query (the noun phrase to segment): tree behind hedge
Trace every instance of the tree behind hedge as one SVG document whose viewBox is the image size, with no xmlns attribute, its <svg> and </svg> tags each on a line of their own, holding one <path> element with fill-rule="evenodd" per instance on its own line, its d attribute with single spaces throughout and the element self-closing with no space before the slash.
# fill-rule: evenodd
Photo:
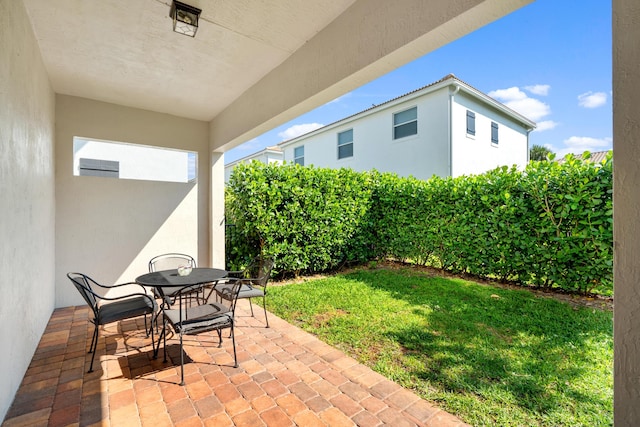
<svg viewBox="0 0 640 427">
<path fill-rule="evenodd" d="M 548 160 L 549 156 L 553 154 L 549 148 L 542 146 L 534 144 L 531 148 L 529 153 L 531 161 L 543 161 Z"/>
</svg>

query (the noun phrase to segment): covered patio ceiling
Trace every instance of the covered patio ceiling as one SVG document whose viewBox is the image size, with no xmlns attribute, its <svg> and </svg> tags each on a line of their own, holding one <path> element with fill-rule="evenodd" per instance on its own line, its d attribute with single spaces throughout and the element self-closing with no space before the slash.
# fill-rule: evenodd
<svg viewBox="0 0 640 427">
<path fill-rule="evenodd" d="M 296 0 L 263 1 L 247 0 L 185 0 L 189 4 L 202 9 L 199 27 L 195 39 L 173 32 L 170 14 L 171 0 L 102 0 L 98 1 L 66 0 L 47 1 L 24 0 L 53 88 L 56 93 L 87 98 L 205 121 L 210 121 L 234 100 L 287 58 L 353 4 L 355 0 L 321 0 L 309 2 Z"/>
<path fill-rule="evenodd" d="M 173 32 L 170 14 L 171 0 L 55 0 L 24 0 L 53 90 L 57 93 L 211 122 L 211 149 L 222 152 L 341 95 L 524 5 L 533 0 L 401 0 L 390 2 L 383 0 L 277 0 L 188 0 L 182 1 L 203 10 L 195 39 Z"/>
</svg>

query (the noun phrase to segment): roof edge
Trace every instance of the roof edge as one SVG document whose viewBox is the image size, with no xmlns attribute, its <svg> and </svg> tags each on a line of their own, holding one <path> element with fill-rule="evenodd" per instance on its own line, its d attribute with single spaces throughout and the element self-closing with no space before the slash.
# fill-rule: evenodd
<svg viewBox="0 0 640 427">
<path fill-rule="evenodd" d="M 498 110 L 512 117 L 531 130 L 536 129 L 536 123 L 479 90 L 450 73 L 442 78 L 432 83 L 368 108 L 333 122 L 314 130 L 290 139 L 281 142 L 276 145 L 280 148 L 291 144 L 301 139 L 307 138 L 313 134 L 322 132 L 328 128 L 333 127 L 343 122 L 349 121 L 357 116 L 368 114 L 387 108 L 391 104 L 406 98 L 408 100 L 422 92 L 427 93 L 440 89 L 447 86 L 458 86 L 465 89 L 466 92 L 493 106 Z"/>
<path fill-rule="evenodd" d="M 282 154 L 283 152 L 281 148 L 277 146 L 269 146 L 238 159 L 235 160 L 226 164 L 225 163 L 225 168 L 229 166 L 234 166 L 238 164 L 248 160 L 253 157 L 261 155 L 261 154 L 270 152 Z"/>
</svg>

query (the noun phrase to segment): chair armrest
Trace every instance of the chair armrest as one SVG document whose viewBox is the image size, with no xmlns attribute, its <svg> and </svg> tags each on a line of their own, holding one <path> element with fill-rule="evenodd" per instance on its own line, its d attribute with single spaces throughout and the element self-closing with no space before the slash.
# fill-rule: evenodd
<svg viewBox="0 0 640 427">
<path fill-rule="evenodd" d="M 128 298 L 140 296 L 149 299 L 150 301 L 154 301 L 154 300 L 149 294 L 143 293 L 135 293 L 118 296 L 112 297 L 103 296 L 92 292 L 97 299 L 110 301 L 127 299 Z"/>
<path fill-rule="evenodd" d="M 157 308 L 157 305 L 154 299 L 149 294 L 145 293 L 134 293 L 112 297 L 101 295 L 97 293 L 90 289 L 85 289 L 90 293 L 96 298 L 96 301 L 113 301 L 122 300 L 134 297 L 142 297 L 148 299 L 150 302 L 152 307 L 154 307 L 154 312 Z M 108 288 L 108 286 L 102 286 Z"/>
<path fill-rule="evenodd" d="M 219 285 L 231 284 L 240 281 L 244 280 L 240 278 L 231 277 L 225 276 L 227 277 L 222 278 L 210 283 L 211 284 L 212 284 L 214 289 Z"/>
<path fill-rule="evenodd" d="M 144 293 L 147 293 L 147 288 L 144 286 L 136 282 L 129 282 L 117 284 L 109 285 L 104 285 L 100 284 L 93 280 L 89 278 L 88 278 L 91 282 L 92 286 L 94 285 L 104 289 L 112 289 L 119 288 L 127 286 L 137 286 L 141 288 Z"/>
<path fill-rule="evenodd" d="M 260 279 L 256 278 L 242 278 L 244 279 L 240 279 L 243 283 L 244 284 L 250 285 L 253 287 L 258 287 L 262 288 L 266 287 L 266 284 L 264 284 L 260 283 Z"/>
<path fill-rule="evenodd" d="M 135 282 L 126 282 L 128 283 L 123 283 L 111 285 L 97 285 L 103 288 L 110 289 L 118 288 L 128 286 L 137 286 L 141 288 L 142 290 L 146 292 L 147 288 L 139 283 Z"/>
<path fill-rule="evenodd" d="M 229 278 L 241 278 L 244 272 L 245 271 L 228 271 L 226 277 Z"/>
</svg>

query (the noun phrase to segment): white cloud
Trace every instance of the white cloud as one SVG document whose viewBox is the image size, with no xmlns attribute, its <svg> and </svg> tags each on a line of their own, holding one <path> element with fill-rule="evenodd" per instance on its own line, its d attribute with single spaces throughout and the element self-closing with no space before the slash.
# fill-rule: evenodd
<svg viewBox="0 0 640 427">
<path fill-rule="evenodd" d="M 324 126 L 324 125 L 317 123 L 309 123 L 303 124 L 294 125 L 288 128 L 282 132 L 278 133 L 278 136 L 284 140 L 288 140 L 307 133 L 317 129 Z"/>
<path fill-rule="evenodd" d="M 593 92 L 589 91 L 578 96 L 579 106 L 586 108 L 596 108 L 606 104 L 607 98 L 607 94 L 604 92 Z"/>
<path fill-rule="evenodd" d="M 492 91 L 487 94 L 492 97 L 503 101 L 504 102 L 508 102 L 518 100 L 526 99 L 528 96 L 517 87 L 513 87 L 505 89 L 500 89 Z"/>
<path fill-rule="evenodd" d="M 536 123 L 536 127 L 535 131 L 539 132 L 554 129 L 558 124 L 558 123 L 551 120 L 547 120 L 545 121 L 541 121 Z"/>
<path fill-rule="evenodd" d="M 490 92 L 488 95 L 501 101 L 508 107 L 514 110 L 528 118 L 536 122 L 551 113 L 549 105 L 537 99 L 530 97 L 518 87 L 513 87 L 505 89 L 501 89 Z"/>
<path fill-rule="evenodd" d="M 542 85 L 538 84 L 538 85 L 525 86 L 524 89 L 535 95 L 546 96 L 548 95 L 550 89 L 550 85 Z"/>
<path fill-rule="evenodd" d="M 557 158 L 563 157 L 569 153 L 580 155 L 585 151 L 595 152 L 598 151 L 605 151 L 612 148 L 612 138 L 608 137 L 604 138 L 582 137 L 576 136 L 572 136 L 564 141 L 565 146 L 557 150 Z"/>
</svg>

